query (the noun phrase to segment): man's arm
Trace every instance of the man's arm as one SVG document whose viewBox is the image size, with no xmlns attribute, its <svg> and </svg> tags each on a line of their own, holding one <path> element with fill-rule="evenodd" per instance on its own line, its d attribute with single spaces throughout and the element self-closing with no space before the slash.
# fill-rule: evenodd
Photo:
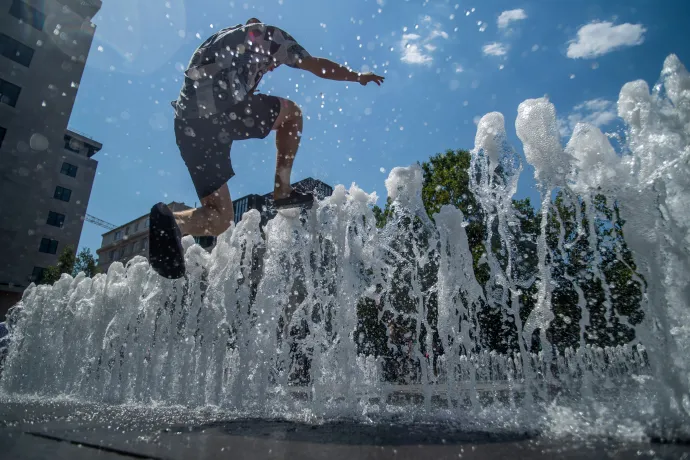
<svg viewBox="0 0 690 460">
<path fill-rule="evenodd" d="M 306 70 L 321 78 L 340 81 L 346 81 L 357 82 L 363 85 L 373 81 L 379 86 L 385 78 L 371 73 L 357 73 L 328 59 L 308 56 L 301 59 L 295 66 L 301 69 Z"/>
</svg>

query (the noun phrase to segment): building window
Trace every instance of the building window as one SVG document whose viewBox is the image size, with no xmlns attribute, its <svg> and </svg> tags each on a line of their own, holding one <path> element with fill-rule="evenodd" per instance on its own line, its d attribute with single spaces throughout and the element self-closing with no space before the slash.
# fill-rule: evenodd
<svg viewBox="0 0 690 460">
<path fill-rule="evenodd" d="M 114 241 L 119 241 L 122 237 L 122 232 L 123 231 L 120 230 L 116 231 L 114 237 Z"/>
<path fill-rule="evenodd" d="M 33 49 L 10 37 L 4 34 L 0 33 L 0 55 L 12 60 L 26 67 L 29 67 L 34 53 Z"/>
<path fill-rule="evenodd" d="M 67 202 L 69 202 L 71 197 L 71 190 L 60 186 L 57 186 L 54 194 L 54 198 Z"/>
<path fill-rule="evenodd" d="M 203 248 L 208 248 L 212 246 L 215 242 L 215 237 L 213 236 L 198 236 L 194 237 L 195 242 L 201 246 Z"/>
<path fill-rule="evenodd" d="M 60 172 L 71 177 L 76 177 L 78 167 L 69 163 L 65 162 L 62 165 L 61 171 Z"/>
<path fill-rule="evenodd" d="M 57 227 L 63 227 L 65 218 L 65 215 L 51 211 L 49 211 L 49 215 L 47 220 L 47 224 L 50 225 Z"/>
<path fill-rule="evenodd" d="M 40 282 L 42 279 L 46 268 L 42 267 L 34 267 L 32 273 L 30 280 L 33 282 Z"/>
<path fill-rule="evenodd" d="M 148 243 L 148 238 L 145 238 L 141 240 L 141 244 L 140 249 L 141 251 L 145 251 L 147 249 Z"/>
<path fill-rule="evenodd" d="M 47 238 L 42 238 L 39 249 L 39 252 L 51 254 L 56 254 L 57 250 L 58 242 L 59 241 Z"/>
<path fill-rule="evenodd" d="M 149 228 L 150 220 L 148 217 L 145 221 L 144 228 Z"/>
<path fill-rule="evenodd" d="M 5 137 L 7 131 L 5 127 L 0 126 L 0 147 L 1 147 Z"/>
<path fill-rule="evenodd" d="M 127 226 L 125 229 L 125 234 L 126 236 L 129 235 L 130 231 L 130 226 Z"/>
<path fill-rule="evenodd" d="M 18 86 L 0 78 L 0 102 L 15 108 L 21 90 L 22 89 Z"/>
<path fill-rule="evenodd" d="M 111 250 L 109 253 L 109 261 L 113 261 L 115 257 L 115 250 Z"/>
<path fill-rule="evenodd" d="M 138 231 L 139 227 L 139 222 L 136 222 L 134 225 L 134 230 L 133 230 L 135 234 Z"/>
<path fill-rule="evenodd" d="M 39 30 L 43 29 L 46 17 L 43 13 L 29 5 L 25 2 L 21 0 L 13 0 L 12 4 L 9 11 L 11 15 L 12 15 L 21 21 L 26 23 Z"/>
<path fill-rule="evenodd" d="M 68 135 L 64 135 L 64 148 L 74 153 L 81 153 L 81 142 L 76 139 L 75 139 Z"/>
</svg>

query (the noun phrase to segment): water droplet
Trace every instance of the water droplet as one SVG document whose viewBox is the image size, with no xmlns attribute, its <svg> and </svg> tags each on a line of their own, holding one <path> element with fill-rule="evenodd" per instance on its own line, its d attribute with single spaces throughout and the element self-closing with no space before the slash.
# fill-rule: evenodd
<svg viewBox="0 0 690 460">
<path fill-rule="evenodd" d="M 34 150 L 41 151 L 46 150 L 49 146 L 49 142 L 47 138 L 43 134 L 39 133 L 34 133 L 30 138 L 29 146 Z"/>
</svg>

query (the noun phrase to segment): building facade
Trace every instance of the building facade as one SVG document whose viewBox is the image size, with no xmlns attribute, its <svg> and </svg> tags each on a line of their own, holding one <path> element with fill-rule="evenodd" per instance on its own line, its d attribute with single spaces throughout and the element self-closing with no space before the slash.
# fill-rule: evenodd
<svg viewBox="0 0 690 460">
<path fill-rule="evenodd" d="M 148 241 L 149 215 L 145 214 L 125 224 L 103 234 L 102 245 L 97 251 L 98 259 L 98 268 L 102 273 L 106 273 L 111 264 L 117 261 L 125 264 L 134 257 L 138 255 L 148 258 Z M 253 209 L 258 210 L 262 216 L 261 227 L 277 213 L 272 205 L 273 201 L 273 193 L 263 195 L 251 194 L 232 201 L 235 215 L 234 220 L 235 224 L 239 223 L 244 213 Z M 332 194 L 334 188 L 318 180 L 308 178 L 291 185 L 295 189 L 303 191 L 314 191 L 317 197 L 321 199 Z M 215 245 L 215 237 L 209 236 L 195 236 L 195 241 L 210 252 Z M 172 202 L 166 205 L 174 212 L 192 209 L 184 203 Z"/>
<path fill-rule="evenodd" d="M 101 7 L 101 0 L 0 0 L 0 188 L 3 198 L 0 202 L 0 244 L 3 254 L 0 264 L 0 320 L 5 314 L 6 310 L 20 300 L 23 290 L 41 275 L 44 269 L 55 264 L 61 251 L 68 246 L 77 248 L 97 166 L 92 156 L 102 148 L 101 144 L 67 127 L 96 28 L 91 20 Z"/>
</svg>

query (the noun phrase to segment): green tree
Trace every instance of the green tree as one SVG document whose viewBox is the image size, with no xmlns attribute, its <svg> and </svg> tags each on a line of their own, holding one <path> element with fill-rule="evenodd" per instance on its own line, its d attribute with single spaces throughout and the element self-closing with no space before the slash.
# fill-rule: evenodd
<svg viewBox="0 0 690 460">
<path fill-rule="evenodd" d="M 552 306 L 555 317 L 548 330 L 549 340 L 560 350 L 585 344 L 600 346 L 615 346 L 635 341 L 635 326 L 643 320 L 642 304 L 644 296 L 644 280 L 636 271 L 635 263 L 623 235 L 624 221 L 620 218 L 617 203 L 610 203 L 603 194 L 594 194 L 590 197 L 576 196 L 559 190 L 549 216 L 548 236 L 547 240 L 551 254 L 552 280 L 556 283 L 552 295 Z"/>
<path fill-rule="evenodd" d="M 383 228 L 387 222 L 391 219 L 392 215 L 392 201 L 390 197 L 388 197 L 384 210 L 377 205 L 373 205 L 373 212 L 376 220 L 376 224 L 377 228 Z"/>
<path fill-rule="evenodd" d="M 427 213 L 431 218 L 445 205 L 452 205 L 461 210 L 468 224 L 466 231 L 470 248 L 473 256 L 475 274 L 479 283 L 483 285 L 488 280 L 490 271 L 487 265 L 480 262 L 485 252 L 483 241 L 485 237 L 485 229 L 483 221 L 483 212 L 470 188 L 470 173 L 471 155 L 468 150 L 448 150 L 444 153 L 437 154 L 421 164 L 424 174 L 424 185 L 422 191 L 422 198 Z"/>
<path fill-rule="evenodd" d="M 96 265 L 95 259 L 89 248 L 83 248 L 79 253 L 76 258 L 72 272 L 72 276 L 77 276 L 79 272 L 84 272 L 87 277 L 93 278 L 100 271 Z"/>
<path fill-rule="evenodd" d="M 420 164 L 424 177 L 422 192 L 422 200 L 428 216 L 433 220 L 433 215 L 439 212 L 443 205 L 451 205 L 461 210 L 468 224 L 465 229 L 473 259 L 474 276 L 486 292 L 490 283 L 490 269 L 487 262 L 485 241 L 487 229 L 484 219 L 484 213 L 470 186 L 471 153 L 466 150 L 459 149 L 437 154 Z M 539 217 L 534 211 L 528 199 L 514 202 L 521 227 L 513 229 L 514 239 L 525 253 L 519 260 L 518 272 L 521 280 L 533 279 L 537 269 L 536 246 L 536 236 L 525 237 L 522 231 L 538 234 L 539 228 Z M 482 346 L 503 352 L 516 345 L 514 340 L 507 340 L 508 336 L 514 337 L 516 330 L 510 331 L 502 309 L 484 305 L 479 312 L 479 318 L 481 334 L 480 339 Z M 377 227 L 382 228 L 394 218 L 395 211 L 389 198 L 383 210 L 376 205 L 373 210 L 377 221 Z M 520 310 L 524 321 L 533 307 L 535 290 L 533 284 L 523 288 L 521 298 L 525 307 Z M 433 332 L 437 331 L 435 298 L 432 298 L 427 310 L 430 314 L 428 321 Z M 494 241 L 490 249 L 498 256 L 502 246 Z"/>
<path fill-rule="evenodd" d="M 45 271 L 39 283 L 40 284 L 52 284 L 59 280 L 62 274 L 65 273 L 72 274 L 75 264 L 75 252 L 74 247 L 70 245 L 65 248 L 59 256 L 57 264 L 49 267 Z"/>
<path fill-rule="evenodd" d="M 466 150 L 450 150 L 437 154 L 420 164 L 423 170 L 424 180 L 422 192 L 422 198 L 427 215 L 433 220 L 433 215 L 439 212 L 443 205 L 452 205 L 461 210 L 468 222 L 466 230 L 479 282 L 486 281 L 489 275 L 488 267 L 480 268 L 480 261 L 484 252 L 484 247 L 482 243 L 484 238 L 484 228 L 481 209 L 475 197 L 470 188 L 470 181 L 469 172 L 471 156 L 470 152 Z M 393 215 L 391 200 L 388 198 L 384 209 L 374 205 L 373 211 L 377 221 L 377 227 L 383 228 Z"/>
<path fill-rule="evenodd" d="M 549 206 L 547 229 L 547 259 L 552 275 L 551 304 L 555 317 L 546 332 L 550 342 L 559 350 L 584 345 L 613 346 L 635 341 L 635 326 L 642 321 L 645 281 L 637 271 L 631 252 L 624 239 L 623 222 L 618 212 L 618 205 L 599 193 L 583 198 L 564 188 Z M 495 229 L 491 241 L 485 241 L 489 228 L 479 201 L 470 187 L 471 154 L 465 150 L 450 150 L 433 156 L 421 164 L 424 175 L 422 198 L 427 215 L 431 218 L 445 205 L 451 205 L 461 210 L 468 224 L 465 228 L 473 258 L 474 275 L 486 294 L 497 289 L 491 278 L 486 251 L 492 252 L 502 269 L 506 268 L 506 253 Z M 536 304 L 540 276 L 536 251 L 542 216 L 527 199 L 511 201 L 519 224 L 509 227 L 511 243 L 516 250 L 511 277 L 516 282 L 521 324 L 525 323 Z M 500 305 L 485 305 L 478 316 L 482 347 L 501 352 L 515 351 L 516 342 L 510 338 L 518 332 L 512 324 L 516 321 Z M 360 305 L 366 326 L 364 336 L 376 331 L 378 351 L 382 351 L 382 331 L 392 318 L 386 318 L 372 304 Z M 383 209 L 377 206 L 373 208 L 377 227 L 382 228 L 399 218 L 389 198 Z M 426 306 L 428 325 L 433 333 L 437 330 L 435 299 L 430 297 Z M 539 352 L 541 345 L 536 331 L 528 347 Z M 403 279 L 388 288 L 403 286 L 407 280 Z M 431 286 L 434 281 L 427 277 L 424 285 Z M 402 290 L 400 298 L 408 294 Z"/>
</svg>

